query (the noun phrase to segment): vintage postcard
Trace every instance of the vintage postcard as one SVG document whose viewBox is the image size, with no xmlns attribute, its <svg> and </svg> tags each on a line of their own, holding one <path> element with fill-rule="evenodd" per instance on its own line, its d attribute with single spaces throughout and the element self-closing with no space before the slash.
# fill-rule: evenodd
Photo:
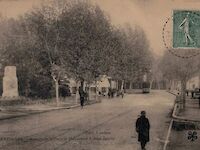
<svg viewBox="0 0 200 150">
<path fill-rule="evenodd" d="M 200 1 L 195 0 L 72 0 L 0 0 L 0 150 L 200 150 Z"/>
</svg>

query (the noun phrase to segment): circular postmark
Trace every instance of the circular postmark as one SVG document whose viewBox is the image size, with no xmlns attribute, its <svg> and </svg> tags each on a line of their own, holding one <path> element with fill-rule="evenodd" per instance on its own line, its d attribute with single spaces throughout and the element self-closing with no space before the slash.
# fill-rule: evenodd
<svg viewBox="0 0 200 150">
<path fill-rule="evenodd" d="M 164 24 L 162 32 L 162 37 L 165 48 L 171 53 L 176 56 L 182 58 L 190 58 L 196 56 L 200 54 L 200 11 L 182 10 L 173 10 L 173 15 L 168 18 Z"/>
</svg>

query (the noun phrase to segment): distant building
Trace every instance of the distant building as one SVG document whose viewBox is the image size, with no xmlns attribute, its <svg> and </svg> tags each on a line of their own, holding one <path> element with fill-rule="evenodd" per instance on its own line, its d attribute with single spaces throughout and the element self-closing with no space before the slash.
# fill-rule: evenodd
<svg viewBox="0 0 200 150">
<path fill-rule="evenodd" d="M 199 73 L 195 75 L 190 79 L 189 79 L 186 85 L 186 89 L 189 90 L 194 90 L 196 88 L 200 88 L 200 73 Z"/>
<path fill-rule="evenodd" d="M 107 94 L 109 89 L 110 88 L 117 89 L 117 85 L 116 81 L 111 80 L 111 78 L 105 75 L 100 75 L 98 79 L 96 80 L 98 81 L 94 81 L 89 85 L 90 87 L 90 91 L 95 93 L 97 87 L 97 91 L 102 93 L 103 94 Z M 63 82 L 69 86 L 70 88 L 71 93 L 74 94 L 76 93 L 76 89 L 77 89 L 76 81 L 72 78 L 66 78 L 68 79 L 61 81 Z M 84 86 L 85 88 L 87 83 L 85 82 L 84 82 Z"/>
<path fill-rule="evenodd" d="M 109 79 L 111 78 L 105 75 L 100 75 L 98 81 L 97 79 L 97 83 L 96 85 L 94 81 L 90 86 L 91 87 L 91 91 L 95 91 L 97 85 L 97 88 L 100 93 L 107 95 L 105 94 L 107 94 L 109 89 L 114 83 L 111 81 L 111 84 L 109 80 L 111 80 Z"/>
<path fill-rule="evenodd" d="M 74 79 L 70 78 L 69 81 L 69 85 L 71 93 L 74 94 L 76 93 L 77 89 L 76 81 Z"/>
</svg>

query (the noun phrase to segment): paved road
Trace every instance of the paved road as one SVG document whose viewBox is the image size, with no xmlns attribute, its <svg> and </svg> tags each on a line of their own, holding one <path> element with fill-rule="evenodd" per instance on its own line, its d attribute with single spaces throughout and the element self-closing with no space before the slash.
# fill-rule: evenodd
<svg viewBox="0 0 200 150">
<path fill-rule="evenodd" d="M 167 129 L 170 121 L 169 114 L 173 105 L 173 96 L 163 91 L 154 91 L 150 94 L 142 94 L 126 95 L 124 99 L 118 98 L 110 100 L 103 100 L 102 103 L 87 106 L 83 109 L 78 108 L 74 109 L 54 111 L 46 113 L 8 120 L 0 121 L 0 149 L 7 150 L 44 150 L 46 149 L 51 150 L 55 149 L 62 150 L 140 150 L 137 140 L 137 135 L 134 129 L 135 125 L 135 121 L 141 110 L 146 110 L 151 124 L 151 140 L 147 147 L 148 150 L 160 150 L 165 139 Z"/>
</svg>

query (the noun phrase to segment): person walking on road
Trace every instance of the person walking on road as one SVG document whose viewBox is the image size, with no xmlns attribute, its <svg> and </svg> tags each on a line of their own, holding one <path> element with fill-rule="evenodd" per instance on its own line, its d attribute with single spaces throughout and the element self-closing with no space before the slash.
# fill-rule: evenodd
<svg viewBox="0 0 200 150">
<path fill-rule="evenodd" d="M 80 102 L 81 108 L 83 108 L 84 104 L 85 97 L 85 93 L 83 89 L 83 86 L 80 86 L 79 88 Z"/>
<path fill-rule="evenodd" d="M 138 141 L 139 141 L 141 145 L 141 149 L 143 150 L 147 150 L 145 148 L 147 142 L 149 142 L 149 136 L 150 124 L 148 118 L 146 118 L 146 113 L 145 111 L 141 111 L 141 115 L 136 121 L 136 131 L 138 134 Z"/>
</svg>

